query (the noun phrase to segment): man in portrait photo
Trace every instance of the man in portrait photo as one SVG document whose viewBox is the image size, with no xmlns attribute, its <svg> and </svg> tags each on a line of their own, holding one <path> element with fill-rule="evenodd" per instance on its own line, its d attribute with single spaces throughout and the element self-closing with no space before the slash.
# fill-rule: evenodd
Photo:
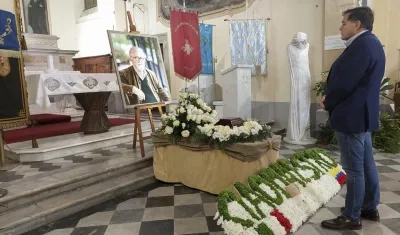
<svg viewBox="0 0 400 235">
<path fill-rule="evenodd" d="M 146 55 L 142 49 L 138 47 L 132 47 L 129 51 L 129 58 L 131 66 L 119 72 L 123 91 L 126 97 L 127 105 L 133 105 L 151 103 L 156 103 L 163 102 L 171 100 L 168 90 L 164 88 L 154 72 L 146 68 Z"/>
</svg>

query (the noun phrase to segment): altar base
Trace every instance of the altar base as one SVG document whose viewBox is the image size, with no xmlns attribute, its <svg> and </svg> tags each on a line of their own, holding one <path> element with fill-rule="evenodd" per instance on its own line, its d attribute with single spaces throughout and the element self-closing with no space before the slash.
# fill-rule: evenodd
<svg viewBox="0 0 400 235">
<path fill-rule="evenodd" d="M 234 190 L 233 186 L 237 181 L 247 185 L 248 176 L 255 174 L 277 161 L 279 157 L 279 151 L 270 149 L 255 161 L 245 162 L 232 157 L 219 150 L 195 151 L 188 150 L 176 145 L 169 145 L 165 147 L 154 147 L 153 167 L 155 177 L 159 180 L 170 183 L 181 183 L 189 187 L 198 189 L 213 194 L 218 194 L 224 190 L 229 189 Z"/>
</svg>

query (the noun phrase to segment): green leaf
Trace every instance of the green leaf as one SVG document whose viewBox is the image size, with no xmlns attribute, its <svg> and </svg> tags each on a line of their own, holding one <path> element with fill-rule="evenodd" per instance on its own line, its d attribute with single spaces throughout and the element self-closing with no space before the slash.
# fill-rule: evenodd
<svg viewBox="0 0 400 235">
<path fill-rule="evenodd" d="M 389 82 L 390 80 L 390 78 L 388 77 L 386 77 L 382 80 L 381 85 L 382 86 Z"/>
<path fill-rule="evenodd" d="M 387 91 L 385 90 L 390 90 L 394 88 L 394 85 L 390 84 L 388 85 L 386 85 L 380 88 L 380 92 Z"/>
</svg>

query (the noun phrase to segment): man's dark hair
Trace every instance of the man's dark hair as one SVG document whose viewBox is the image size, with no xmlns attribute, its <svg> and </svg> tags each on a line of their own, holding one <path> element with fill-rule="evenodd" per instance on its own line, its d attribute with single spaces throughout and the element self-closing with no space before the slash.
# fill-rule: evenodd
<svg viewBox="0 0 400 235">
<path fill-rule="evenodd" d="M 367 30 L 371 31 L 373 30 L 374 18 L 374 14 L 371 8 L 369 7 L 358 7 L 350 9 L 349 9 L 343 12 L 343 15 L 348 15 L 348 20 L 353 22 L 360 21 L 361 25 L 361 27 L 366 29 Z"/>
</svg>

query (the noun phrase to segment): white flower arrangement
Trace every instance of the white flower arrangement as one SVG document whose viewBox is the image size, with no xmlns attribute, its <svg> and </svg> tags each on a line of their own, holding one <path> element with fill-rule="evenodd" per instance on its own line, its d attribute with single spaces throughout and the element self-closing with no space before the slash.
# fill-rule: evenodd
<svg viewBox="0 0 400 235">
<path fill-rule="evenodd" d="M 218 211 L 214 218 L 217 222 L 224 230 L 226 234 L 231 235 L 260 234 L 258 235 L 284 235 L 290 232 L 294 233 L 311 216 L 323 205 L 329 201 L 334 195 L 338 193 L 345 177 L 345 173 L 339 164 L 338 164 L 322 150 L 318 149 L 313 149 L 295 154 L 290 161 L 280 160 L 275 164 L 263 170 L 257 175 L 249 177 L 249 187 L 239 183 L 235 184 L 236 189 L 240 195 L 240 198 L 230 191 L 224 191 L 218 197 Z M 299 194 L 293 197 L 286 192 L 286 186 L 295 180 L 294 184 L 299 190 Z M 308 163 L 306 167 L 301 162 Z"/>
<path fill-rule="evenodd" d="M 170 113 L 162 115 L 162 125 L 158 130 L 158 132 L 176 138 L 186 138 L 191 137 L 202 142 L 208 143 L 225 144 L 231 144 L 239 142 L 252 142 L 266 139 L 272 136 L 272 132 L 270 126 L 266 125 L 260 125 L 257 121 L 251 120 L 246 121 L 242 126 L 235 126 L 232 128 L 228 126 L 215 125 L 218 120 L 217 112 L 213 110 L 195 94 L 181 93 L 179 99 L 179 106 L 170 106 Z"/>
<path fill-rule="evenodd" d="M 202 125 L 206 125 L 213 124 L 217 122 L 217 115 L 216 111 L 212 110 L 209 106 L 200 99 L 198 95 L 193 94 L 181 93 L 179 99 L 179 106 L 170 105 L 170 112 L 167 114 L 163 114 L 161 118 L 162 120 L 162 125 L 157 131 L 167 135 L 172 135 L 178 138 L 187 138 L 193 135 L 197 131 L 197 126 Z"/>
<path fill-rule="evenodd" d="M 210 139 L 217 144 L 230 144 L 240 142 L 253 142 L 263 140 L 268 138 L 272 136 L 271 126 L 266 125 L 262 125 L 253 120 L 249 120 L 244 122 L 242 126 L 237 126 L 231 127 L 227 126 L 207 124 L 203 126 L 198 126 L 197 138 L 204 140 Z"/>
</svg>

